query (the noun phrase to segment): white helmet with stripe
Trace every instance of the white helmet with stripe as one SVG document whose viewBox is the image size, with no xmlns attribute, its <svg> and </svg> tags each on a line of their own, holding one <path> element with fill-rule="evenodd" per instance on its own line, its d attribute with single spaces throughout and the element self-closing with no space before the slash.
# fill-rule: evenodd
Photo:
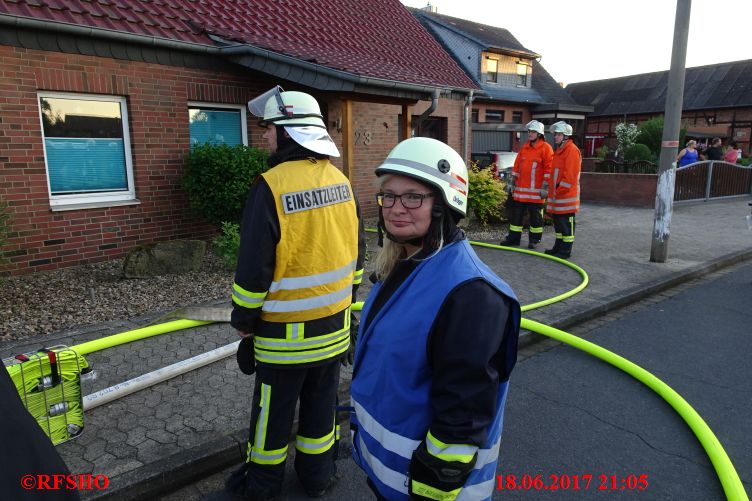
<svg viewBox="0 0 752 501">
<path fill-rule="evenodd" d="M 467 211 L 468 183 L 468 172 L 465 163 L 457 152 L 445 143 L 431 138 L 419 137 L 414 137 L 402 141 L 395 146 L 375 172 L 377 176 L 392 173 L 410 177 L 436 187 L 441 191 L 446 205 L 464 217 Z"/>
<path fill-rule="evenodd" d="M 334 142 L 328 133 L 319 105 L 314 97 L 306 93 L 294 91 L 284 91 L 279 85 L 248 102 L 248 109 L 255 116 L 260 117 L 259 125 L 264 128 L 271 124 L 284 127 L 288 134 L 295 142 L 312 151 L 331 156 L 339 157 L 340 155 Z"/>
<path fill-rule="evenodd" d="M 534 131 L 541 135 L 544 135 L 545 129 L 544 124 L 536 120 L 531 120 L 526 126 L 526 130 L 530 131 Z"/>
<path fill-rule="evenodd" d="M 326 129 L 319 104 L 314 97 L 306 93 L 294 91 L 284 91 L 279 85 L 248 102 L 248 109 L 255 116 L 261 118 L 259 124 L 262 128 L 271 123 L 276 125 L 293 126 L 316 126 Z"/>
<path fill-rule="evenodd" d="M 573 130 L 570 125 L 563 121 L 559 121 L 551 125 L 551 133 L 561 133 L 565 136 L 572 136 Z"/>
</svg>

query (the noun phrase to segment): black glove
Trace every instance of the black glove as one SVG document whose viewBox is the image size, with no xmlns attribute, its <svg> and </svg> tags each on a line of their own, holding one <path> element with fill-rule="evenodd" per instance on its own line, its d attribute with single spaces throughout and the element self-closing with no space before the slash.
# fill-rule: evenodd
<svg viewBox="0 0 752 501">
<path fill-rule="evenodd" d="M 413 484 L 418 482 L 431 488 L 447 493 L 459 489 L 464 485 L 473 469 L 477 459 L 477 453 L 469 463 L 464 463 L 456 461 L 444 461 L 430 454 L 427 450 L 424 440 L 413 453 L 409 469 L 409 482 L 408 486 L 410 498 L 422 500 L 437 499 L 436 497 L 428 497 L 421 494 L 421 487 Z"/>
<path fill-rule="evenodd" d="M 353 365 L 355 356 L 355 352 L 359 323 L 359 319 L 351 312 L 350 339 L 350 345 L 346 355 L 341 360 L 342 367 L 343 366 Z"/>
<path fill-rule="evenodd" d="M 510 178 L 506 185 L 506 192 L 511 195 L 513 193 L 515 185 L 515 178 Z"/>
<path fill-rule="evenodd" d="M 255 354 L 253 338 L 251 337 L 246 337 L 241 339 L 236 355 L 237 362 L 240 369 L 245 375 L 253 375 L 255 372 Z"/>
</svg>

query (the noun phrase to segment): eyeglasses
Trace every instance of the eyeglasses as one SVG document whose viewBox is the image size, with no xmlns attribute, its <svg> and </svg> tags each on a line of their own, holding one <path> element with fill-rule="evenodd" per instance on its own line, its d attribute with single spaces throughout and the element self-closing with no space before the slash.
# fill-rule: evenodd
<svg viewBox="0 0 752 501">
<path fill-rule="evenodd" d="M 378 205 L 385 208 L 389 208 L 393 207 L 397 199 L 399 199 L 403 207 L 409 209 L 416 209 L 422 206 L 423 200 L 434 196 L 434 193 L 419 194 L 421 193 L 405 193 L 401 195 L 397 195 L 393 193 L 378 192 L 376 195 Z"/>
</svg>

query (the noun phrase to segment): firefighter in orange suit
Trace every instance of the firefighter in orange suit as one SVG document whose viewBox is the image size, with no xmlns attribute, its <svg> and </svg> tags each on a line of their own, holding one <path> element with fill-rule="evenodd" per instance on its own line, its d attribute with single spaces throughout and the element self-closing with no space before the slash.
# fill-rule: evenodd
<svg viewBox="0 0 752 501">
<path fill-rule="evenodd" d="M 548 191 L 551 164 L 553 153 L 551 146 L 544 140 L 544 126 L 541 122 L 534 120 L 525 125 L 528 132 L 528 140 L 521 148 L 515 160 L 510 179 L 507 185 L 507 190 L 511 195 L 512 199 L 507 203 L 507 214 L 509 221 L 509 233 L 500 244 L 506 246 L 519 246 L 521 241 L 523 219 L 526 211 L 529 215 L 529 226 L 528 249 L 536 249 L 541 240 L 543 231 L 543 210 Z"/>
<path fill-rule="evenodd" d="M 226 489 L 244 499 L 262 501 L 280 496 L 291 432 L 299 400 L 298 423 L 295 439 L 295 470 L 308 497 L 321 497 L 336 480 L 335 463 L 339 431 L 335 418 L 340 362 L 347 359 L 351 344 L 351 308 L 362 274 L 365 248 L 357 201 L 348 178 L 328 160 L 340 154 L 328 133 L 317 101 L 310 95 L 276 87 L 247 103 L 251 113 L 263 119 L 258 124 L 266 130 L 263 136 L 270 148 L 269 169 L 252 184 L 243 213 L 238 261 L 233 288 L 231 324 L 242 338 L 237 361 L 244 373 L 256 373 L 246 463 L 228 478 Z"/>
<path fill-rule="evenodd" d="M 575 225 L 575 214 L 579 212 L 580 200 L 580 190 L 579 181 L 581 169 L 581 154 L 579 149 L 572 140 L 572 126 L 561 120 L 551 126 L 556 148 L 553 159 L 551 177 L 552 192 L 548 199 L 546 209 L 553 219 L 556 236 L 556 240 L 553 248 L 545 250 L 546 254 L 565 259 L 570 257 L 574 241 Z"/>
</svg>

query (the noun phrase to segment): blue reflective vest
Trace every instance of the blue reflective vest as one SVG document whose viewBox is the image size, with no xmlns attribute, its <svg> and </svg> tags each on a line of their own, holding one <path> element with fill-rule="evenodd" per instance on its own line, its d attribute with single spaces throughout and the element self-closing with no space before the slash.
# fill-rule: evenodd
<svg viewBox="0 0 752 501">
<path fill-rule="evenodd" d="M 427 359 L 427 344 L 432 325 L 448 295 L 461 284 L 471 280 L 481 278 L 510 299 L 518 301 L 509 286 L 479 259 L 465 239 L 448 245 L 437 254 L 419 264 L 388 300 L 368 325 L 361 323 L 351 386 L 352 404 L 355 410 L 352 420 L 357 430 L 353 440 L 353 456 L 357 464 L 366 472 L 382 495 L 390 500 L 408 500 L 408 466 L 413 452 L 426 437 L 433 418 L 429 400 L 432 380 L 432 372 Z M 496 414 L 488 431 L 486 443 L 479 449 L 475 467 L 457 499 L 477 500 L 490 499 L 494 486 L 505 403 L 508 385 L 507 380 L 499 385 Z M 374 286 L 363 309 L 361 318 L 368 319 L 371 306 L 382 284 Z M 511 308 L 516 330 L 519 326 L 518 308 Z M 485 334 L 468 332 L 468 342 L 472 342 L 472 336 Z"/>
</svg>

